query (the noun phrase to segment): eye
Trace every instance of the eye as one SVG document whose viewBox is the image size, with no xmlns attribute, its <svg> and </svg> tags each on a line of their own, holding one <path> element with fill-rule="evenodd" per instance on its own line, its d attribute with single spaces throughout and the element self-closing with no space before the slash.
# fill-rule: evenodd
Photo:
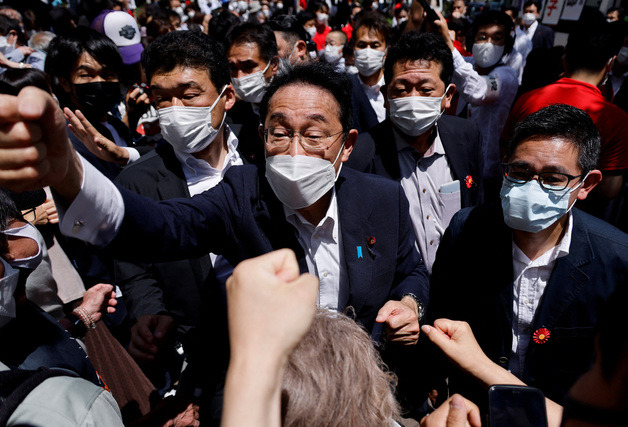
<svg viewBox="0 0 628 427">
<path fill-rule="evenodd" d="M 302 133 L 303 137 L 313 141 L 317 141 L 323 139 L 327 137 L 327 135 L 325 132 L 318 130 L 307 130 Z"/>
<path fill-rule="evenodd" d="M 271 137 L 275 139 L 289 138 L 290 137 L 290 133 L 287 129 L 283 128 L 270 128 L 269 127 L 268 132 Z"/>
</svg>

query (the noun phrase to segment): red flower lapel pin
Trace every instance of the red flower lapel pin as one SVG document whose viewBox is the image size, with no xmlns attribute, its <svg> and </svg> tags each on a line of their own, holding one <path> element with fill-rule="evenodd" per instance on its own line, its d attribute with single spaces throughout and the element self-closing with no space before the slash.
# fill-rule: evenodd
<svg viewBox="0 0 628 427">
<path fill-rule="evenodd" d="M 465 179 L 465 184 L 468 189 L 470 189 L 475 183 L 472 176 L 471 175 L 467 175 Z"/>
<path fill-rule="evenodd" d="M 537 330 L 536 330 L 533 335 L 533 339 L 536 344 L 544 344 L 548 342 L 550 337 L 550 331 L 546 328 L 541 328 Z"/>
</svg>

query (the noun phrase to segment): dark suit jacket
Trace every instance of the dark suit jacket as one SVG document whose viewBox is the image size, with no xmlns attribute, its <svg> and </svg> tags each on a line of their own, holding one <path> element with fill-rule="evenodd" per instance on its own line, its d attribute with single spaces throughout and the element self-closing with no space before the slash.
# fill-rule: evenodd
<svg viewBox="0 0 628 427">
<path fill-rule="evenodd" d="M 482 175 L 483 171 L 482 142 L 481 134 L 475 122 L 453 116 L 443 115 L 437 123 L 439 134 L 455 179 L 460 181 L 462 207 L 474 206 L 481 202 L 483 197 Z M 400 181 L 401 176 L 397 150 L 394 138 L 392 123 L 387 119 L 368 132 L 360 134 L 355 147 L 346 165 L 357 170 L 372 173 Z M 473 182 L 468 188 L 464 181 L 468 176 L 472 177 Z"/>
<path fill-rule="evenodd" d="M 119 232 L 109 248 L 120 257 L 150 260 L 194 257 L 209 252 L 221 254 L 234 266 L 241 261 L 281 248 L 292 248 L 296 253 L 302 271 L 307 271 L 303 250 L 298 242 L 295 231 L 285 218 L 283 205 L 278 201 L 266 180 L 262 169 L 251 165 L 231 168 L 219 185 L 190 199 L 179 199 L 157 203 L 121 188 L 125 204 L 125 217 Z M 427 272 L 415 247 L 415 240 L 408 214 L 408 203 L 399 184 L 372 175 L 368 175 L 344 168 L 336 183 L 339 218 L 343 244 L 342 257 L 349 281 L 340 288 L 339 309 L 354 306 L 357 321 L 372 331 L 377 312 L 388 300 L 401 298 L 411 292 L 426 303 L 429 294 Z M 375 237 L 376 242 L 370 249 L 367 245 L 368 237 Z"/>
<path fill-rule="evenodd" d="M 521 379 L 528 385 L 540 388 L 548 398 L 560 402 L 577 378 L 591 367 L 594 356 L 594 328 L 611 294 L 628 272 L 628 236 L 610 225 L 577 209 L 573 209 L 573 226 L 571 243 L 568 255 L 557 260 L 534 318 Z M 493 362 L 507 368 L 512 346 L 513 286 L 512 231 L 504 224 L 501 208 L 497 205 L 485 205 L 459 211 L 454 217 L 439 247 L 431 279 L 431 298 L 428 310 L 428 321 L 443 317 L 468 322 L 483 350 Z M 550 331 L 550 338 L 546 343 L 536 344 L 531 335 L 542 326 Z M 451 385 L 455 390 L 461 378 L 454 376 Z"/>
<path fill-rule="evenodd" d="M 358 130 L 358 132 L 365 132 L 375 126 L 379 123 L 377 116 L 370 103 L 361 85 L 359 77 L 356 73 L 349 76 L 352 86 L 352 100 L 354 128 Z"/>
<path fill-rule="evenodd" d="M 159 263 L 139 264 L 115 260 L 115 269 L 116 283 L 122 290 L 131 320 L 135 322 L 141 316 L 147 314 L 168 314 L 175 319 L 180 341 L 185 333 L 198 322 L 199 318 L 202 289 L 204 284 L 209 282 L 213 283 L 214 275 L 209 255 L 205 254 L 199 257 Z M 185 177 L 179 161 L 175 156 L 173 149 L 169 144 L 163 144 L 156 149 L 122 171 L 114 181 L 121 186 L 141 195 L 157 201 L 190 196 Z"/>
<path fill-rule="evenodd" d="M 538 26 L 532 38 L 532 48 L 535 49 L 539 48 L 548 49 L 552 48 L 554 45 L 554 31 L 548 26 L 544 25 L 539 22 Z"/>
</svg>

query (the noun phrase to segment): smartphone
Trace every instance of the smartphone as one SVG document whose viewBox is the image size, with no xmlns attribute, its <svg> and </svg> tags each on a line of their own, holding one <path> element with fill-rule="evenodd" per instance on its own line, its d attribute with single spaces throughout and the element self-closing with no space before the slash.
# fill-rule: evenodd
<svg viewBox="0 0 628 427">
<path fill-rule="evenodd" d="M 538 389 L 532 387 L 509 385 L 496 385 L 491 387 L 488 392 L 488 405 L 489 409 L 488 414 L 490 427 L 548 427 L 545 399 L 543 393 Z"/>
<path fill-rule="evenodd" d="M 425 21 L 429 22 L 433 22 L 439 19 L 439 17 L 426 0 L 418 0 L 419 3 L 422 7 L 426 13 L 426 17 Z"/>
</svg>

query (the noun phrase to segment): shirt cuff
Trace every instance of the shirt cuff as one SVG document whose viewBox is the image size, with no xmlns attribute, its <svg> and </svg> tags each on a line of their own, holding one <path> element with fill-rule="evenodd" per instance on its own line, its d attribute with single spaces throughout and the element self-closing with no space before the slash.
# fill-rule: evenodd
<svg viewBox="0 0 628 427">
<path fill-rule="evenodd" d="M 116 186 L 92 165 L 79 155 L 83 169 L 83 178 L 80 190 L 73 202 L 65 209 L 64 203 L 56 203 L 59 212 L 60 222 L 60 229 L 63 234 L 70 237 L 85 241 L 97 246 L 104 246 L 113 240 L 121 226 L 125 211 L 122 197 Z"/>
<path fill-rule="evenodd" d="M 128 151 L 129 156 L 128 160 L 127 165 L 132 163 L 136 161 L 140 158 L 140 154 L 138 150 L 134 148 L 130 147 L 121 147 Z"/>
</svg>

